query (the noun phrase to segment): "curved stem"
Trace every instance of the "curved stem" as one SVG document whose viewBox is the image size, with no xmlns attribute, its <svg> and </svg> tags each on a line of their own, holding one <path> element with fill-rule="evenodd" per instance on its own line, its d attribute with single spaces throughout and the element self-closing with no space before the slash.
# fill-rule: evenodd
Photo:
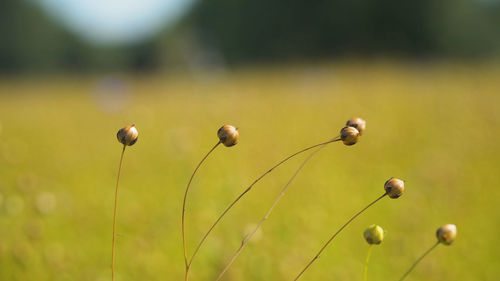
<svg viewBox="0 0 500 281">
<path fill-rule="evenodd" d="M 374 245 L 370 244 L 369 247 L 366 258 L 364 266 L 363 281 L 367 281 L 367 276 L 369 260 L 370 258 L 373 246 Z"/>
<path fill-rule="evenodd" d="M 234 201 L 230 204 L 226 208 L 211 226 L 203 237 L 200 241 L 193 254 L 189 263 L 188 262 L 188 267 L 190 267 L 193 261 L 201 247 L 209 235 L 215 227 L 234 205 L 247 193 L 252 189 L 255 184 L 276 168 L 290 159 L 299 154 L 319 146 L 322 146 L 340 140 L 338 136 L 328 141 L 321 143 L 308 147 L 297 152 L 287 157 L 279 162 L 267 171 L 260 176 L 245 189 Z"/>
<path fill-rule="evenodd" d="M 249 241 L 258 230 L 264 222 L 269 216 L 274 208 L 280 200 L 284 195 L 288 187 L 297 175 L 309 160 L 319 151 L 327 145 L 323 144 L 310 154 L 302 163 L 292 176 L 287 183 L 283 188 L 263 218 L 262 218 L 253 231 L 248 234 L 243 240 L 239 248 L 233 255 L 228 263 L 222 271 L 217 277 L 216 281 L 219 281 L 222 277 L 239 255 L 242 251 L 244 247 L 248 244 Z"/>
<path fill-rule="evenodd" d="M 185 192 L 183 201 L 182 216 L 182 237 L 183 241 L 184 259 L 186 268 L 185 279 L 186 280 L 188 280 L 189 267 L 188 263 L 187 252 L 186 244 L 185 227 L 185 214 L 187 197 L 190 186 L 195 175 L 197 171 L 202 164 L 205 160 L 217 147 L 222 142 L 218 141 L 216 145 L 212 147 L 208 153 L 203 157 L 196 167 L 191 176 L 188 182 Z"/>
<path fill-rule="evenodd" d="M 313 258 L 306 266 L 298 275 L 294 280 L 298 280 L 303 273 L 308 269 L 315 260 L 319 258 L 321 254 L 334 238 L 350 223 L 357 217 L 367 209 L 374 204 L 387 195 L 387 193 L 384 193 L 383 195 L 379 197 L 371 203 L 369 204 L 360 211 L 357 213 L 346 222 L 338 231 L 333 234 L 331 238 L 327 241 L 319 251 Z"/>
<path fill-rule="evenodd" d="M 419 258 L 418 258 L 410 268 L 399 280 L 400 281 L 404 280 L 409 274 L 423 258 L 427 255 L 438 245 L 439 245 L 439 241 L 436 243 L 430 248 Z"/>
<path fill-rule="evenodd" d="M 112 281 L 116 280 L 115 279 L 114 264 L 115 266 L 115 251 L 116 229 L 116 222 L 117 210 L 118 194 L 118 190 L 120 177 L 122 166 L 123 159 L 126 146 L 127 145 L 124 145 L 121 153 L 117 178 L 115 190 L 114 214 L 113 217 L 113 228 L 112 247 L 111 268 L 112 277 Z"/>
</svg>

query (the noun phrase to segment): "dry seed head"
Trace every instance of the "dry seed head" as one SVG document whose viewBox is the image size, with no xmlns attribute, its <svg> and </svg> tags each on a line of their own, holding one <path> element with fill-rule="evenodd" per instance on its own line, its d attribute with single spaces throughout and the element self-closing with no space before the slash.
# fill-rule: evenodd
<svg viewBox="0 0 500 281">
<path fill-rule="evenodd" d="M 390 198 L 394 199 L 398 198 L 403 194 L 404 188 L 404 181 L 396 178 L 391 178 L 385 182 L 384 187 L 387 194 Z"/>
<path fill-rule="evenodd" d="M 223 144 L 227 147 L 233 146 L 237 144 L 239 137 L 238 129 L 233 126 L 229 125 L 224 125 L 218 130 L 217 134 L 220 141 Z"/>
<path fill-rule="evenodd" d="M 368 244 L 379 244 L 383 241 L 384 237 L 384 230 L 380 226 L 373 224 L 368 227 L 364 232 L 364 237 Z"/>
<path fill-rule="evenodd" d="M 354 118 L 349 119 L 346 124 L 346 126 L 356 128 L 359 132 L 359 133 L 361 136 L 366 127 L 366 122 L 365 120 L 358 117 L 354 117 Z"/>
<path fill-rule="evenodd" d="M 451 245 L 455 239 L 457 234 L 457 230 L 456 225 L 452 224 L 447 224 L 438 228 L 436 235 L 440 243 L 447 245 Z"/>
<path fill-rule="evenodd" d="M 131 146 L 131 145 L 135 144 L 138 138 L 138 132 L 134 125 L 130 125 L 132 126 L 127 126 L 119 130 L 117 134 L 117 138 L 119 142 L 125 145 Z"/>
<path fill-rule="evenodd" d="M 341 139 L 345 145 L 349 145 L 347 146 L 354 145 L 359 140 L 360 134 L 358 130 L 356 128 L 347 126 L 347 127 L 342 128 L 341 132 L 340 130 L 340 135 Z"/>
</svg>

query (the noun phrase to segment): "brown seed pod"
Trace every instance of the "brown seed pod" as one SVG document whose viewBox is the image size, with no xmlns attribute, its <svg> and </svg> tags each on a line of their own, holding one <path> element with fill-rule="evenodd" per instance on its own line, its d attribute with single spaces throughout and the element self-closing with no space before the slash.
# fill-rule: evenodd
<svg viewBox="0 0 500 281">
<path fill-rule="evenodd" d="M 119 130 L 117 134 L 117 138 L 119 142 L 125 145 L 131 146 L 131 145 L 135 144 L 138 138 L 138 132 L 134 125 L 130 125 L 132 126 L 127 126 Z"/>
<path fill-rule="evenodd" d="M 359 140 L 360 134 L 358 130 L 356 128 L 352 127 L 346 126 L 340 131 L 340 135 L 341 139 L 345 145 L 349 145 L 347 146 L 354 145 Z"/>
<path fill-rule="evenodd" d="M 404 181 L 396 178 L 391 178 L 385 182 L 384 187 L 387 194 L 390 198 L 394 199 L 398 198 L 403 194 L 404 188 Z"/>
<path fill-rule="evenodd" d="M 238 129 L 233 126 L 229 125 L 224 125 L 218 130 L 217 134 L 220 141 L 223 144 L 227 147 L 233 146 L 237 144 L 239 137 Z"/>
<path fill-rule="evenodd" d="M 446 224 L 440 227 L 439 227 L 436 233 L 439 242 L 445 245 L 451 245 L 455 239 L 457 234 L 457 230 L 456 225 L 452 224 Z"/>
<path fill-rule="evenodd" d="M 356 128 L 359 132 L 359 133 L 361 136 L 366 127 L 366 122 L 365 120 L 358 117 L 354 117 L 354 118 L 349 119 L 346 124 L 346 126 Z"/>
</svg>

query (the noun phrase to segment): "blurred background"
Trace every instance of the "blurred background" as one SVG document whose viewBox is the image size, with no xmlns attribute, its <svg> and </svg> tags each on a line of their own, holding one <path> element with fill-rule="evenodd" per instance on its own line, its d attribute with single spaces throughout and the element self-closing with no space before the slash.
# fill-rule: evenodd
<svg viewBox="0 0 500 281">
<path fill-rule="evenodd" d="M 111 280 L 110 265 L 114 187 L 121 148 L 114 134 L 125 125 L 136 124 L 140 137 L 136 145 L 126 149 L 118 209 L 117 280 L 182 280 L 184 273 L 180 220 L 183 191 L 196 162 L 217 142 L 216 130 L 226 122 L 240 128 L 241 142 L 232 148 L 219 147 L 198 172 L 189 197 L 186 224 L 189 254 L 219 213 L 258 176 L 292 152 L 335 137 L 348 119 L 357 115 L 367 120 L 367 129 L 360 142 L 351 148 L 335 142 L 316 155 L 299 175 L 260 232 L 227 273 L 225 280 L 292 280 L 331 234 L 357 211 L 383 193 L 383 184 L 390 176 L 406 179 L 407 193 L 398 200 L 383 199 L 346 229 L 304 275 L 302 280 L 361 280 L 367 245 L 361 234 L 368 225 L 378 224 L 388 231 L 385 242 L 373 249 L 368 280 L 397 280 L 435 240 L 435 230 L 444 223 L 456 223 L 459 237 L 452 246 L 438 246 L 406 280 L 496 280 L 500 279 L 499 203 L 500 79 L 500 0 L 393 1 L 175 0 L 3 0 L 0 4 L 0 280 Z M 214 280 L 251 227 L 256 224 L 306 155 L 301 155 L 264 179 L 239 203 L 214 231 L 192 265 L 191 280 Z"/>
<path fill-rule="evenodd" d="M 235 1 L 213 0 L 198 1 L 192 0 L 126 0 L 90 1 L 66 0 L 5 0 L 2 4 L 0 24 L 0 69 L 1 73 L 74 72 L 133 71 L 137 72 L 180 69 L 196 70 L 202 68 L 239 66 L 247 64 L 268 64 L 291 61 L 321 61 L 345 57 L 370 58 L 375 56 L 422 59 L 463 58 L 470 59 L 483 59 L 498 55 L 500 44 L 500 4 L 498 0 L 423 1 L 367 0 L 345 1 L 285 1 L 241 0 Z"/>
</svg>

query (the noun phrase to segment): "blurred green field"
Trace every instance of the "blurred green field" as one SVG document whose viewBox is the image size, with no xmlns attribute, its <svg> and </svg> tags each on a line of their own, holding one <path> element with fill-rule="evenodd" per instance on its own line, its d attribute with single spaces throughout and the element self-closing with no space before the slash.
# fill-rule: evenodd
<svg viewBox="0 0 500 281">
<path fill-rule="evenodd" d="M 369 280 L 398 280 L 416 258 L 435 242 L 435 231 L 441 224 L 454 223 L 458 226 L 458 238 L 452 246 L 440 246 L 420 264 L 407 280 L 496 280 L 500 279 L 499 150 L 500 132 L 500 66 L 487 64 L 429 64 L 370 62 L 345 62 L 332 65 L 307 65 L 270 68 L 260 67 L 229 72 L 140 76 L 120 76 L 110 83 L 99 77 L 4 78 L 0 82 L 0 280 L 110 280 L 110 257 L 114 187 L 121 147 L 114 136 L 119 128 L 135 123 L 139 131 L 139 142 L 126 151 L 119 195 L 116 280 L 183 280 L 184 271 L 180 227 L 182 196 L 189 176 L 197 162 L 217 141 L 216 130 L 226 122 L 240 128 L 240 144 L 230 148 L 221 147 L 207 160 L 194 181 L 188 203 L 186 227 L 189 253 L 219 213 L 260 174 L 292 152 L 335 136 L 348 118 L 358 115 L 367 120 L 367 129 L 359 143 L 351 147 L 337 143 L 329 145 L 309 162 L 265 224 L 259 238 L 250 243 L 226 275 L 225 280 L 292 280 L 333 232 L 362 207 L 383 193 L 383 183 L 391 176 L 406 179 L 406 193 L 398 201 L 385 198 L 347 228 L 300 280 L 362 280 L 363 264 L 368 246 L 361 234 L 368 225 L 375 223 L 387 230 L 386 240 L 374 249 L 369 267 Z M 251 226 L 258 222 L 288 179 L 304 158 L 306 153 L 278 169 L 256 186 L 217 227 L 193 264 L 190 280 L 214 280 Z"/>
</svg>

